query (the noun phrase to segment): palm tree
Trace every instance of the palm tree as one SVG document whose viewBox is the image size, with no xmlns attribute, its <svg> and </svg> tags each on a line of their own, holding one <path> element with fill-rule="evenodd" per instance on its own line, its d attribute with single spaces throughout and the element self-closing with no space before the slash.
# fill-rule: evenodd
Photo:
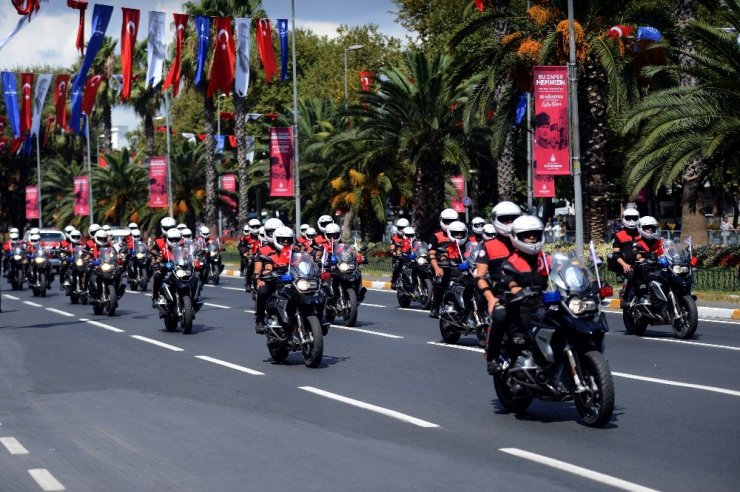
<svg viewBox="0 0 740 492">
<path fill-rule="evenodd" d="M 103 40 L 92 66 L 92 74 L 102 75 L 103 79 L 97 93 L 96 100 L 98 109 L 101 113 L 103 126 L 103 142 L 102 149 L 107 152 L 111 150 L 112 146 L 112 108 L 116 103 L 115 99 L 116 95 L 111 85 L 111 81 L 113 74 L 120 70 L 120 58 L 114 54 L 117 42 L 111 38 L 106 36 Z"/>
<path fill-rule="evenodd" d="M 413 178 L 413 210 L 414 222 L 420 237 L 430 237 L 436 229 L 438 212 L 445 206 L 445 183 L 447 170 L 462 168 L 467 171 L 468 158 L 462 144 L 464 137 L 462 129 L 455 124 L 460 118 L 459 110 L 452 104 L 465 99 L 463 87 L 458 84 L 452 84 L 451 58 L 446 55 L 409 51 L 404 56 L 404 67 L 390 67 L 378 81 L 378 92 L 361 94 L 359 104 L 349 109 L 347 114 L 356 117 L 357 138 L 367 143 L 365 162 L 383 162 L 387 167 L 404 166 Z"/>
<path fill-rule="evenodd" d="M 661 186 L 671 187 L 676 180 L 683 176 L 683 196 L 682 233 L 684 237 L 691 236 L 696 243 L 703 244 L 706 240 L 706 224 L 700 209 L 694 213 L 687 213 L 687 208 L 695 209 L 698 190 L 717 168 L 722 168 L 736 172 L 740 167 L 740 109 L 740 63 L 740 50 L 735 33 L 725 32 L 703 23 L 694 21 L 688 24 L 681 34 L 697 48 L 688 53 L 676 47 L 676 51 L 691 58 L 691 63 L 660 68 L 645 69 L 652 75 L 664 70 L 677 78 L 684 72 L 697 81 L 696 85 L 682 85 L 651 93 L 629 113 L 624 126 L 624 132 L 637 131 L 640 138 L 628 158 L 629 186 L 634 195 L 646 183 L 652 183 L 656 189 Z M 724 20 L 736 29 L 740 28 L 740 0 L 730 0 L 726 3 L 728 10 Z M 690 220 L 697 215 L 699 220 Z"/>
<path fill-rule="evenodd" d="M 87 169 L 83 163 L 75 161 L 67 162 L 62 158 L 46 159 L 42 181 L 43 185 L 43 195 L 45 196 L 43 213 L 45 217 L 53 217 L 53 222 L 58 225 L 65 224 L 70 224 L 82 230 L 83 224 L 89 225 L 88 217 L 79 217 L 74 215 L 74 177 L 79 176 L 87 176 Z"/>
<path fill-rule="evenodd" d="M 109 153 L 104 156 L 108 167 L 95 166 L 93 172 L 93 186 L 95 202 L 95 210 L 100 220 L 110 224 L 123 224 L 133 221 L 138 221 L 142 210 L 148 206 L 147 198 L 148 186 L 148 171 L 142 160 L 132 160 L 128 150 L 124 149 L 121 153 Z"/>
</svg>

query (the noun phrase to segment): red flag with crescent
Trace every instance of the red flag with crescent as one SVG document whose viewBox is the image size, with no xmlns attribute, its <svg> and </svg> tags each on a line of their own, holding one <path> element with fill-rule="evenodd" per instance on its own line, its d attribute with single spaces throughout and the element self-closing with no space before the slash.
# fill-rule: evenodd
<svg viewBox="0 0 740 492">
<path fill-rule="evenodd" d="M 76 47 L 79 51 L 81 55 L 84 54 L 84 39 L 85 17 L 85 12 L 88 5 L 88 1 L 78 0 L 67 0 L 67 6 L 71 8 L 79 11 L 79 18 L 78 31 L 76 41 Z"/>
<path fill-rule="evenodd" d="M 121 61 L 123 80 L 121 95 L 121 99 L 125 100 L 129 98 L 131 89 L 132 71 L 133 56 L 135 49 L 136 40 L 138 31 L 140 14 L 139 10 L 127 8 L 122 8 L 122 13 L 123 17 L 121 35 Z"/>
<path fill-rule="evenodd" d="M 82 112 L 90 116 L 92 113 L 95 103 L 97 93 L 103 79 L 102 75 L 90 75 L 87 80 L 84 91 L 82 108 Z"/>
<path fill-rule="evenodd" d="M 163 86 L 163 91 L 171 85 L 173 86 L 173 94 L 176 98 L 179 92 L 181 73 L 181 63 L 182 47 L 188 20 L 188 15 L 174 13 L 174 20 L 176 28 L 176 51 L 175 58 Z"/>
<path fill-rule="evenodd" d="M 231 18 L 221 17 L 215 18 L 215 29 L 217 34 L 215 38 L 215 46 L 212 67 L 211 65 L 210 79 L 207 92 L 207 97 L 212 97 L 216 90 L 220 89 L 222 93 L 227 94 L 231 92 L 235 76 L 235 42 L 233 36 L 231 25 Z"/>
<path fill-rule="evenodd" d="M 366 92 L 370 92 L 375 75 L 373 72 L 364 71 L 360 71 L 359 73 L 362 90 Z"/>
<path fill-rule="evenodd" d="M 67 89 L 69 85 L 70 76 L 65 74 L 61 74 L 56 76 L 55 85 L 54 100 L 56 115 L 56 128 L 61 127 L 65 132 L 67 129 L 67 112 L 66 108 L 67 94 Z"/>
<path fill-rule="evenodd" d="M 272 39 L 272 33 L 269 19 L 263 19 L 265 18 L 257 20 L 257 31 L 256 35 L 259 54 L 264 70 L 265 70 L 266 80 L 268 84 L 273 76 L 277 71 Z"/>
<path fill-rule="evenodd" d="M 38 12 L 40 8 L 39 0 L 12 0 L 12 4 L 15 8 L 19 15 L 27 16 L 33 12 Z"/>
<path fill-rule="evenodd" d="M 21 131 L 21 137 L 25 137 L 28 132 L 30 132 L 32 120 L 32 87 L 34 76 L 32 73 L 21 73 L 21 112 L 20 110 L 21 123 L 20 127 Z"/>
</svg>

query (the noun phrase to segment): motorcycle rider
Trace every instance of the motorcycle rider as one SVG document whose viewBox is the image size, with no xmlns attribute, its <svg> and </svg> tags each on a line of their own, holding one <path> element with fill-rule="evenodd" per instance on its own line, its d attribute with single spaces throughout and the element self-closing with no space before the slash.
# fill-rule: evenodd
<svg viewBox="0 0 740 492">
<path fill-rule="evenodd" d="M 267 264 L 271 262 L 271 258 L 278 250 L 274 245 L 274 239 L 273 235 L 278 228 L 283 227 L 282 220 L 275 218 L 271 218 L 266 221 L 264 225 L 264 243 L 259 249 L 254 261 L 254 271 L 253 276 L 256 293 L 255 310 L 255 332 L 260 335 L 265 333 L 264 321 L 267 301 L 274 288 L 274 282 L 266 282 L 260 277 L 266 269 Z"/>
<path fill-rule="evenodd" d="M 155 239 L 154 243 L 151 247 L 149 252 L 153 271 L 152 280 L 152 307 L 155 308 L 157 304 L 157 298 L 159 294 L 159 290 L 163 281 L 163 274 L 160 269 L 160 260 L 163 252 L 167 250 L 167 233 L 172 229 L 176 229 L 176 223 L 174 218 L 170 217 L 163 217 L 160 221 L 160 236 Z M 178 241 L 182 237 L 178 230 L 179 236 Z"/>
<path fill-rule="evenodd" d="M 87 239 L 85 244 L 88 250 L 90 250 L 94 247 L 95 243 L 94 241 L 94 237 L 97 231 L 101 230 L 101 226 L 96 223 L 94 223 L 89 226 L 88 231 Z"/>
<path fill-rule="evenodd" d="M 261 223 L 258 219 L 251 219 L 243 228 L 243 235 L 241 236 L 237 245 L 237 249 L 240 253 L 241 273 L 246 279 L 250 279 L 253 271 L 253 263 L 250 259 L 256 252 L 259 247 L 260 243 L 258 236 Z"/>
<path fill-rule="evenodd" d="M 404 218 L 400 218 L 396 223 L 395 228 L 396 231 L 391 238 L 389 249 L 392 259 L 392 269 L 391 288 L 395 291 L 398 277 L 403 267 L 403 263 L 401 254 L 401 250 L 405 238 L 404 235 L 404 228 L 411 226 L 408 220 Z"/>
<path fill-rule="evenodd" d="M 429 258 L 433 273 L 433 289 L 431 305 L 430 317 L 435 318 L 439 318 L 439 308 L 442 300 L 442 296 L 449 282 L 449 273 L 446 268 L 440 267 L 440 262 L 445 262 L 447 259 L 445 252 L 449 245 L 451 240 L 448 234 L 448 226 L 459 219 L 459 215 L 454 209 L 448 208 L 441 212 L 439 216 L 440 230 L 435 233 L 429 242 Z"/>
<path fill-rule="evenodd" d="M 299 244 L 304 247 L 309 246 L 311 245 L 306 237 L 306 231 L 310 228 L 310 224 L 305 223 L 300 226 L 300 236 L 296 237 L 296 243 Z"/>
<path fill-rule="evenodd" d="M 439 318 L 439 309 L 445 291 L 449 285 L 453 266 L 465 260 L 462 248 L 468 240 L 468 230 L 466 225 L 458 219 L 446 225 L 446 234 L 442 238 L 437 232 L 431 240 L 436 243 L 433 247 L 430 243 L 429 259 L 435 275 L 433 282 L 433 290 L 430 317 Z"/>
<path fill-rule="evenodd" d="M 91 270 L 87 271 L 89 291 L 92 296 L 96 295 L 98 288 L 96 275 L 94 275 L 92 270 L 95 266 L 95 260 L 99 260 L 100 252 L 100 248 L 112 248 L 109 232 L 102 228 L 95 233 L 93 240 L 93 244 L 91 248 L 89 248 L 89 253 L 94 261 L 91 265 Z M 120 275 L 118 278 L 119 282 L 116 286 L 116 291 L 119 299 L 124 296 L 126 286 L 120 283 Z"/>
<path fill-rule="evenodd" d="M 152 307 L 155 308 L 159 305 L 165 305 L 167 301 L 158 294 L 164 281 L 164 273 L 162 269 L 163 264 L 174 259 L 173 252 L 173 248 L 180 245 L 182 238 L 182 234 L 180 230 L 176 228 L 174 219 L 165 221 L 167 228 L 164 238 L 158 238 L 153 249 L 157 248 L 153 260 L 157 264 L 153 264 L 154 272 L 153 278 Z M 201 302 L 200 297 L 201 284 L 199 283 L 195 298 L 192 301 L 197 304 Z M 160 226 L 163 230 L 162 222 L 171 217 L 165 217 L 160 222 Z"/>
<path fill-rule="evenodd" d="M 74 226 L 69 225 L 64 228 L 65 239 L 60 242 L 59 251 L 67 254 L 67 258 L 65 260 L 60 262 L 59 270 L 60 278 L 60 290 L 63 290 L 70 285 L 69 280 L 67 277 L 67 273 L 68 263 L 71 259 L 73 248 L 76 245 L 72 239 L 72 233 L 75 232 L 79 233 Z M 77 238 L 77 244 L 79 244 L 80 235 Z"/>
<path fill-rule="evenodd" d="M 315 241 L 315 240 L 318 235 L 317 231 L 313 228 L 309 227 L 306 231 L 305 235 L 307 244 L 312 250 L 316 250 L 317 249 L 317 245 Z"/>
<path fill-rule="evenodd" d="M 484 241 L 483 234 L 483 229 L 486 223 L 484 219 L 478 216 L 472 219 L 471 224 L 471 229 L 472 233 L 468 239 L 472 242 L 478 243 Z"/>
<path fill-rule="evenodd" d="M 644 216 L 639 219 L 637 228 L 640 236 L 632 245 L 632 265 L 640 264 L 647 260 L 653 260 L 664 253 L 663 243 L 658 234 L 658 222 L 653 216 Z M 636 294 L 643 295 L 639 302 L 646 303 L 650 302 L 648 297 L 644 295 L 647 289 L 648 279 L 644 270 L 637 267 L 634 271 L 633 283 Z"/>
<path fill-rule="evenodd" d="M 635 208 L 629 207 L 623 211 L 622 218 L 623 228 L 615 234 L 612 244 L 612 253 L 611 258 L 608 262 L 609 269 L 625 279 L 620 296 L 623 300 L 628 300 L 626 296 L 632 289 L 633 265 L 631 264 L 633 260 L 633 243 L 639 239 L 640 234 L 637 228 L 640 217 L 639 213 Z"/>
<path fill-rule="evenodd" d="M 193 239 L 193 235 L 192 231 L 188 228 L 187 227 L 181 230 L 182 245 L 183 243 L 184 245 L 187 241 L 191 241 Z"/>
<path fill-rule="evenodd" d="M 325 236 L 326 227 L 330 224 L 333 224 L 334 222 L 333 218 L 329 215 L 322 215 L 317 222 L 317 226 L 319 233 L 319 235 L 315 237 L 314 241 L 315 245 L 323 248 L 324 244 L 328 242 Z"/>
<path fill-rule="evenodd" d="M 10 257 L 12 253 L 14 248 L 18 245 L 19 241 L 19 230 L 16 228 L 11 228 L 9 232 L 9 239 L 4 243 L 2 247 L 3 255 L 2 265 L 3 271 L 8 272 Z"/>
<path fill-rule="evenodd" d="M 547 274 L 545 264 L 540 253 L 544 242 L 544 225 L 537 216 L 521 216 L 511 224 L 510 239 L 515 251 L 506 259 L 497 265 L 491 272 L 496 299 L 504 298 L 504 294 L 508 292 L 512 295 L 519 294 L 525 287 L 537 292 L 545 289 L 547 284 Z M 504 306 L 497 304 L 493 310 L 493 321 L 487 340 L 485 353 L 489 375 L 493 375 L 503 370 L 499 358 L 503 333 L 509 333 L 514 344 L 519 345 L 526 343 L 526 328 L 532 319 L 544 315 L 543 304 L 539 296 L 531 296 L 520 302 L 509 303 Z M 492 294 L 490 286 L 483 289 L 486 295 Z"/>
<path fill-rule="evenodd" d="M 493 240 L 496 236 L 496 232 L 494 227 L 493 224 L 487 223 L 483 226 L 483 231 L 482 235 L 484 244 L 487 241 Z"/>
</svg>

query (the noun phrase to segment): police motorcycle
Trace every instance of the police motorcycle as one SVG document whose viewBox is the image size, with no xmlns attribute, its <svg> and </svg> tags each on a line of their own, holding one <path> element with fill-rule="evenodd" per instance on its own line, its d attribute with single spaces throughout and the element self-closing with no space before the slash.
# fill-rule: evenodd
<svg viewBox="0 0 740 492">
<path fill-rule="evenodd" d="M 17 244 L 10 253 L 8 265 L 8 270 L 7 274 L 13 290 L 22 290 L 25 279 L 25 271 L 29 261 L 25 246 L 21 244 Z"/>
<path fill-rule="evenodd" d="M 603 427 L 609 422 L 613 412 L 615 396 L 613 379 L 608 363 L 603 354 L 605 347 L 605 336 L 609 329 L 604 315 L 600 310 L 601 299 L 612 295 L 610 286 L 601 286 L 600 281 L 594 282 L 590 272 L 574 253 L 553 253 L 548 272 L 548 288 L 542 293 L 527 286 L 516 294 L 507 293 L 501 300 L 506 307 L 508 316 L 518 318 L 526 308 L 532 313 L 522 332 L 504 333 L 500 361 L 503 370 L 493 375 L 493 381 L 498 401 L 505 410 L 516 413 L 523 413 L 535 398 L 552 401 L 574 401 L 581 423 L 593 427 Z"/>
<path fill-rule="evenodd" d="M 149 278 L 149 272 L 151 268 L 149 254 L 147 244 L 140 240 L 136 240 L 132 249 L 128 253 L 126 273 L 129 287 L 133 292 L 138 290 L 146 291 Z"/>
<path fill-rule="evenodd" d="M 481 347 L 485 346 L 487 331 L 491 321 L 487 308 L 487 304 L 476 287 L 475 270 L 475 261 L 483 244 L 467 241 L 465 245 L 465 252 L 461 255 L 464 260 L 456 265 L 451 265 L 451 274 L 450 281 L 444 292 L 440 309 L 440 318 L 439 325 L 441 335 L 445 343 L 453 344 L 458 342 L 461 336 L 475 334 Z"/>
<path fill-rule="evenodd" d="M 93 308 L 93 312 L 97 315 L 105 314 L 108 316 L 114 316 L 118 306 L 118 302 L 125 292 L 125 285 L 121 284 L 121 270 L 119 267 L 119 260 L 118 253 L 114 247 L 100 247 L 98 250 L 98 259 L 91 261 L 92 271 L 90 275 L 88 288 L 89 292 L 89 302 Z"/>
<path fill-rule="evenodd" d="M 664 241 L 664 253 L 656 258 L 650 258 L 635 264 L 635 269 L 639 269 L 641 277 L 647 281 L 647 286 L 635 296 L 632 292 L 622 298 L 623 320 L 628 334 L 643 335 L 649 325 L 671 325 L 675 336 L 680 339 L 689 339 L 695 334 L 698 324 L 698 313 L 694 295 L 692 295 L 693 275 L 693 267 L 697 260 L 692 256 L 691 247 L 687 249 L 672 241 Z"/>
<path fill-rule="evenodd" d="M 89 299 L 88 286 L 88 273 L 90 270 L 90 260 L 89 255 L 83 246 L 78 245 L 73 248 L 72 253 L 66 260 L 70 263 L 67 269 L 69 284 L 66 288 L 66 295 L 70 297 L 71 304 L 87 304 Z"/>
<path fill-rule="evenodd" d="M 325 251 L 323 258 L 322 265 L 325 271 L 330 273 L 331 279 L 325 283 L 326 301 L 325 317 L 330 323 L 337 317 L 342 317 L 345 326 L 351 327 L 357 325 L 358 309 L 366 290 L 361 284 L 361 275 L 358 264 L 357 253 L 355 249 L 347 244 L 334 242 L 332 251 Z"/>
<path fill-rule="evenodd" d="M 220 275 L 224 268 L 222 261 L 221 249 L 219 239 L 216 239 L 203 246 L 201 253 L 201 259 L 203 266 L 199 273 L 201 282 L 204 284 L 210 283 L 214 285 L 218 285 L 220 280 Z"/>
<path fill-rule="evenodd" d="M 163 281 L 159 291 L 159 297 L 160 301 L 157 305 L 159 316 L 164 320 L 165 330 L 174 332 L 180 324 L 183 334 L 191 334 L 195 315 L 200 309 L 203 304 L 199 297 L 200 288 L 198 275 L 201 265 L 200 260 L 193 255 L 196 249 L 193 243 L 189 242 L 183 245 L 171 247 L 171 259 L 162 264 Z"/>
<path fill-rule="evenodd" d="M 397 297 L 398 303 L 401 307 L 405 308 L 409 306 L 411 302 L 417 302 L 421 305 L 421 309 L 429 309 L 431 304 L 431 300 L 433 288 L 431 266 L 429 262 L 429 246 L 422 241 L 414 242 L 410 252 L 403 259 L 404 263 L 397 286 Z"/>
<path fill-rule="evenodd" d="M 29 257 L 30 264 L 28 269 L 27 278 L 28 285 L 32 290 L 34 297 L 45 297 L 51 281 L 51 272 L 50 251 L 48 247 L 38 246 L 34 252 Z"/>
</svg>

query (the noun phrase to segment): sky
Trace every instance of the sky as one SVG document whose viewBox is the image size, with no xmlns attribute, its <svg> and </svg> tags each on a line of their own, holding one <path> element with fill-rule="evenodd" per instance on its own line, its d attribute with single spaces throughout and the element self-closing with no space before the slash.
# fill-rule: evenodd
<svg viewBox="0 0 740 492">
<path fill-rule="evenodd" d="M 15 71 L 20 67 L 32 65 L 70 66 L 78 56 L 75 44 L 79 15 L 77 11 L 67 7 L 65 0 L 51 0 L 43 4 L 39 15 L 8 43 L 0 53 L 0 71 Z M 310 29 L 317 34 L 335 37 L 337 28 L 343 23 L 352 26 L 370 23 L 378 24 L 380 32 L 404 40 L 408 32 L 394 21 L 396 8 L 391 0 L 294 0 L 296 27 Z M 138 40 L 146 38 L 147 12 L 152 10 L 166 13 L 168 30 L 165 38 L 168 42 L 173 39 L 172 13 L 181 13 L 184 0 L 110 0 L 99 2 L 91 0 L 86 13 L 85 42 L 89 39 L 93 5 L 99 3 L 115 6 L 106 35 L 119 39 L 121 26 L 121 7 L 140 9 L 141 15 Z M 0 39 L 4 38 L 17 23 L 20 18 L 9 0 L 0 0 Z M 291 19 L 291 0 L 262 0 L 262 6 L 270 19 L 286 18 Z M 127 126 L 131 131 L 138 123 L 138 119 L 130 109 L 114 108 L 113 121 L 114 126 Z M 165 75 L 168 67 L 166 62 Z"/>
</svg>

